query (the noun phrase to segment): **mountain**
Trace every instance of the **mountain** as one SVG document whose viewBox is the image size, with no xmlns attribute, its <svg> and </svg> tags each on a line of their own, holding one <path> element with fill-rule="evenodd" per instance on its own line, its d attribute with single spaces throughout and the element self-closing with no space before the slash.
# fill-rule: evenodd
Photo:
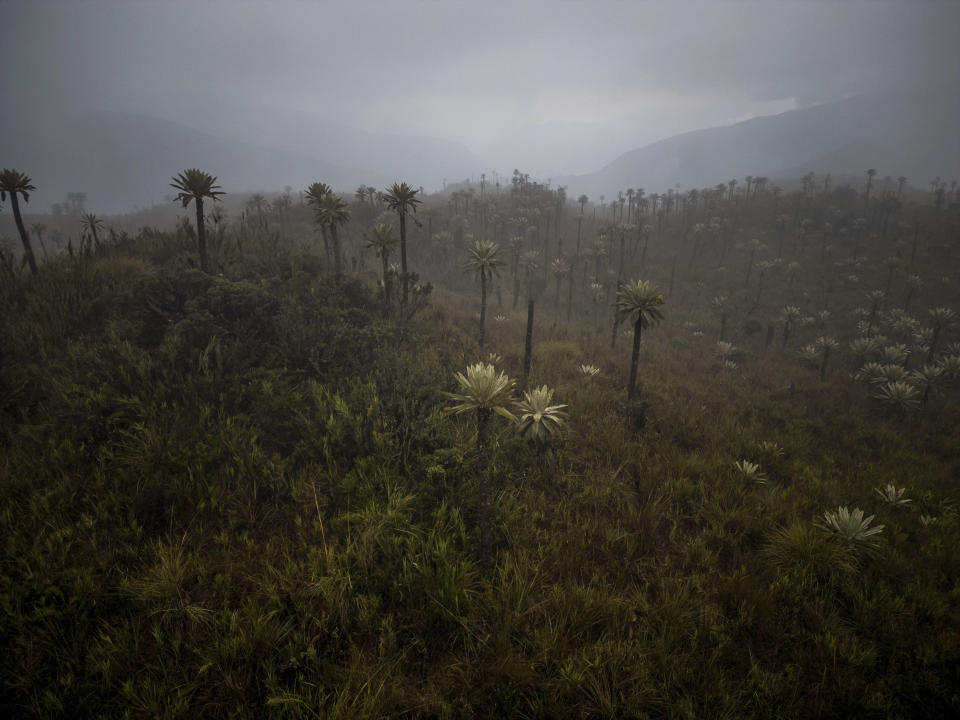
<svg viewBox="0 0 960 720">
<path fill-rule="evenodd" d="M 235 128 L 215 134 L 157 117 L 110 111 L 95 111 L 73 116 L 50 114 L 35 118 L 0 116 L 0 153 L 4 167 L 15 167 L 30 175 L 38 189 L 26 210 L 47 211 L 52 203 L 63 201 L 68 192 L 81 191 L 87 195 L 87 208 L 98 213 L 117 213 L 165 202 L 165 196 L 173 194 L 169 178 L 186 168 L 198 167 L 216 176 L 227 193 L 279 190 L 287 185 L 300 189 L 319 179 L 350 195 L 360 183 L 382 188 L 399 179 L 432 189 L 440 187 L 446 177 L 456 181 L 480 172 L 481 163 L 462 145 L 437 138 L 368 133 L 331 125 L 314 124 L 309 118 L 279 117 L 272 124 L 256 117 L 238 119 Z"/>
<path fill-rule="evenodd" d="M 232 119 L 219 119 L 215 125 L 217 134 L 294 153 L 304 153 L 336 165 L 370 170 L 394 181 L 405 181 L 415 187 L 422 186 L 429 191 L 441 188 L 445 180 L 453 183 L 483 172 L 484 163 L 460 143 L 436 137 L 363 131 L 360 127 L 338 125 L 306 113 L 282 109 L 249 107 Z"/>
<path fill-rule="evenodd" d="M 593 174 L 554 178 L 555 185 L 566 185 L 569 194 L 613 195 L 629 187 L 658 191 L 680 184 L 681 188 L 706 187 L 748 175 L 793 179 L 807 171 L 860 175 L 868 168 L 876 168 L 881 175 L 904 176 L 923 186 L 934 176 L 955 177 L 960 169 L 960 142 L 955 130 L 955 119 L 960 111 L 960 101 L 956 92 L 916 92 L 866 94 L 836 102 L 674 136 L 626 153 Z"/>
<path fill-rule="evenodd" d="M 185 168 L 198 167 L 216 175 L 221 186 L 229 193 L 280 189 L 287 184 L 299 189 L 312 181 L 323 180 L 344 191 L 352 191 L 359 183 L 386 184 L 387 176 L 340 166 L 303 154 L 282 151 L 205 133 L 184 125 L 152 117 L 113 112 L 92 112 L 66 118 L 44 117 L 29 125 L 11 128 L 9 121 L 2 131 L 2 138 L 17 138 L 17 144 L 2 147 L 4 167 L 15 167 L 30 175 L 38 189 L 31 197 L 28 210 L 47 211 L 52 203 L 62 201 L 68 192 L 79 191 L 87 194 L 87 208 L 98 213 L 114 213 L 165 202 L 165 196 L 175 194 L 169 186 L 170 179 Z"/>
</svg>

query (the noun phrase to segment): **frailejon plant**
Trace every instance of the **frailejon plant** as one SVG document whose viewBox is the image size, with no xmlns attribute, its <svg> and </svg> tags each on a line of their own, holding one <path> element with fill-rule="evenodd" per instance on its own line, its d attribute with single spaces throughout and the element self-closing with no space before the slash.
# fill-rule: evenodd
<svg viewBox="0 0 960 720">
<path fill-rule="evenodd" d="M 579 373 L 587 378 L 594 378 L 600 374 L 600 369 L 598 366 L 590 364 L 582 364 L 578 366 Z"/>
<path fill-rule="evenodd" d="M 402 288 L 401 305 L 405 311 L 409 298 L 409 289 L 410 277 L 407 260 L 407 243 L 406 220 L 408 214 L 414 214 L 422 201 L 416 197 L 419 191 L 411 187 L 405 182 L 398 183 L 394 182 L 384 193 L 384 199 L 388 208 L 399 216 L 401 259 L 401 284 Z"/>
<path fill-rule="evenodd" d="M 31 178 L 15 169 L 5 169 L 0 172 L 0 201 L 6 200 L 8 195 L 14 214 L 15 223 L 21 238 L 25 256 L 33 275 L 38 275 L 38 269 L 30 241 L 22 220 L 18 199 L 22 195 L 24 202 L 28 201 L 30 192 L 36 189 L 32 184 Z"/>
<path fill-rule="evenodd" d="M 517 418 L 517 430 L 520 436 L 537 444 L 543 444 L 559 433 L 566 421 L 565 404 L 551 405 L 554 390 L 543 385 L 530 391 L 524 392 L 522 399 L 516 402 L 515 407 L 519 414 Z"/>
<path fill-rule="evenodd" d="M 880 351 L 879 357 L 879 361 L 885 364 L 902 365 L 906 363 L 909 357 L 909 349 L 906 345 L 900 344 L 885 345 Z"/>
<path fill-rule="evenodd" d="M 482 363 L 467 366 L 465 373 L 457 372 L 454 376 L 459 386 L 459 393 L 443 393 L 458 404 L 445 408 L 444 412 L 458 414 L 473 411 L 477 412 L 477 440 L 478 474 L 480 501 L 481 560 L 485 563 L 489 560 L 491 548 L 491 513 L 492 495 L 490 478 L 489 423 L 494 412 L 512 421 L 514 417 L 506 407 L 510 402 L 514 382 L 503 372 L 498 373 L 493 365 Z"/>
<path fill-rule="evenodd" d="M 936 365 L 942 370 L 943 376 L 946 381 L 952 383 L 960 379 L 960 354 L 954 354 L 939 358 Z"/>
<path fill-rule="evenodd" d="M 822 529 L 835 535 L 844 541 L 865 549 L 875 549 L 878 545 L 877 537 L 884 529 L 884 525 L 869 526 L 874 519 L 873 515 L 865 517 L 863 511 L 856 507 L 851 511 L 845 506 L 839 506 L 836 511 L 824 511 L 823 516 L 824 521 L 818 524 Z"/>
<path fill-rule="evenodd" d="M 939 340 L 942 332 L 945 327 L 954 321 L 955 315 L 954 311 L 949 308 L 940 306 L 933 308 L 928 311 L 933 323 L 933 333 L 927 359 L 927 363 L 932 363 L 936 353 Z"/>
<path fill-rule="evenodd" d="M 798 306 L 787 305 L 783 308 L 780 319 L 783 325 L 783 338 L 782 345 L 785 346 L 792 332 L 800 322 L 801 318 L 801 312 Z"/>
<path fill-rule="evenodd" d="M 205 231 L 203 205 L 203 200 L 206 196 L 216 202 L 224 193 L 216 183 L 217 177 L 195 168 L 185 170 L 174 177 L 170 185 L 179 192 L 175 198 L 185 209 L 192 200 L 195 204 L 198 245 L 202 272 L 210 272 Z"/>
<path fill-rule="evenodd" d="M 628 406 L 632 403 L 635 393 L 641 338 L 643 328 L 653 326 L 663 320 L 663 315 L 659 308 L 665 303 L 663 294 L 649 281 L 637 280 L 631 283 L 624 283 L 617 291 L 617 310 L 622 316 L 630 318 L 634 325 L 634 337 L 628 386 Z"/>
<path fill-rule="evenodd" d="M 913 501 L 909 498 L 903 498 L 907 488 L 896 488 L 894 484 L 890 483 L 884 488 L 874 488 L 874 490 L 885 502 L 894 507 L 905 507 Z"/>
<path fill-rule="evenodd" d="M 367 247 L 373 249 L 382 262 L 382 279 L 384 294 L 385 307 L 389 308 L 392 295 L 392 275 L 389 269 L 389 255 L 399 244 L 391 226 L 385 223 L 378 223 L 373 228 L 373 237 L 367 242 Z"/>
<path fill-rule="evenodd" d="M 886 365 L 876 362 L 866 362 L 854 375 L 855 379 L 873 385 L 882 385 L 891 382 L 901 382 L 906 380 L 909 376 L 909 372 L 900 365 Z"/>
<path fill-rule="evenodd" d="M 340 195 L 330 192 L 322 196 L 315 212 L 317 223 L 329 231 L 333 249 L 334 271 L 334 277 L 340 280 L 342 273 L 342 260 L 341 245 L 339 235 L 339 228 L 346 224 L 350 217 L 348 207 Z"/>
<path fill-rule="evenodd" d="M 743 459 L 734 463 L 735 469 L 747 480 L 761 484 L 766 484 L 767 480 L 767 476 L 762 472 L 759 464 Z"/>
<path fill-rule="evenodd" d="M 499 246 L 495 243 L 480 238 L 468 251 L 468 259 L 464 266 L 465 271 L 475 273 L 480 280 L 481 290 L 481 304 L 479 338 L 478 342 L 481 348 L 484 344 L 485 332 L 485 321 L 487 305 L 487 281 L 499 275 L 499 268 L 504 264 L 498 257 Z"/>
<path fill-rule="evenodd" d="M 880 350 L 881 344 L 876 337 L 858 337 L 851 341 L 849 345 L 849 349 L 854 358 L 854 366 L 857 371 L 868 362 L 872 356 Z"/>
<path fill-rule="evenodd" d="M 802 347 L 797 353 L 798 357 L 802 363 L 812 368 L 817 367 L 821 359 L 821 352 L 819 347 L 813 342 Z"/>
<path fill-rule="evenodd" d="M 824 382 L 826 375 L 830 352 L 839 349 L 839 344 L 832 336 L 819 336 L 815 344 L 817 348 L 822 355 L 820 365 L 820 380 Z M 826 313 L 827 311 L 822 311 Z"/>
<path fill-rule="evenodd" d="M 926 405 L 927 401 L 932 390 L 934 390 L 944 381 L 945 377 L 943 366 L 937 365 L 930 365 L 928 364 L 910 374 L 910 379 L 916 388 L 922 388 L 922 393 L 920 401 L 921 407 Z"/>
<path fill-rule="evenodd" d="M 904 413 L 916 409 L 920 406 L 921 394 L 913 385 L 905 381 L 894 381 L 882 384 L 873 396 L 884 404 Z"/>
</svg>

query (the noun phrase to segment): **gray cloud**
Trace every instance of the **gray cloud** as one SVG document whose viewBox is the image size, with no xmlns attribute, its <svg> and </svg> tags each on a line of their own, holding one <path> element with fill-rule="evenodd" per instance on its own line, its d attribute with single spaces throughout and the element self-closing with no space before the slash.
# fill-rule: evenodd
<svg viewBox="0 0 960 720">
<path fill-rule="evenodd" d="M 15 71 L 0 75 L 4 111 L 27 118 L 92 108 L 116 109 L 160 116 L 211 131 L 221 130 L 249 138 L 265 131 L 272 118 L 296 115 L 373 130 L 453 138 L 506 164 L 508 151 L 541 171 L 583 171 L 593 155 L 599 165 L 613 154 L 674 133 L 824 101 L 882 87 L 927 83 L 956 88 L 960 51 L 952 36 L 960 25 L 960 3 L 952 2 L 542 2 L 214 2 L 22 2 L 7 0 L 0 8 L 0 64 Z M 563 145 L 522 142 L 533 132 Z"/>
</svg>

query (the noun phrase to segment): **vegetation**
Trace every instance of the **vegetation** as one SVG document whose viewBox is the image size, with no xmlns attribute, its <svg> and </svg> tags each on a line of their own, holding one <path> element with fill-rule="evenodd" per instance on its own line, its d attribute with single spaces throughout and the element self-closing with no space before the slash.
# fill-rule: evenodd
<svg viewBox="0 0 960 720">
<path fill-rule="evenodd" d="M 960 473 L 960 330 L 956 321 L 960 195 L 940 182 L 929 192 L 875 174 L 777 187 L 763 178 L 682 192 L 623 192 L 623 199 L 571 198 L 519 171 L 496 188 L 455 184 L 442 193 L 356 191 L 342 196 L 322 183 L 257 198 L 228 196 L 204 219 L 201 200 L 221 195 L 212 176 L 180 174 L 180 204 L 196 201 L 197 217 L 156 228 L 139 216 L 86 218 L 99 241 L 72 252 L 86 210 L 79 192 L 48 215 L 25 216 L 26 226 L 44 225 L 49 251 L 28 270 L 28 243 L 0 242 L 0 712 L 5 717 L 333 717 L 942 718 L 960 715 L 960 540 L 956 480 Z M 336 205 L 338 221 L 322 216 L 332 253 L 317 241 L 318 210 Z M 6 194 L 32 191 L 29 177 L 3 179 Z M 546 288 L 555 310 L 533 314 L 534 298 Z M 610 347 L 611 313 L 629 322 L 616 330 L 624 341 Z M 476 334 L 477 279 L 481 280 L 481 335 Z M 410 257 L 391 265 L 397 239 Z M 510 272 L 495 276 L 501 247 Z M 411 283 L 403 309 L 398 277 Z"/>
<path fill-rule="evenodd" d="M 490 479 L 489 422 L 495 412 L 513 421 L 513 415 L 506 409 L 514 383 L 502 372 L 497 372 L 493 365 L 479 363 L 467 367 L 466 372 L 454 374 L 460 389 L 460 393 L 447 393 L 447 397 L 458 403 L 444 410 L 458 414 L 469 411 L 477 411 L 476 436 L 478 475 L 478 490 L 480 497 L 480 557 L 485 564 L 489 561 L 491 548 L 491 513 L 492 495 Z"/>
<path fill-rule="evenodd" d="M 643 328 L 659 323 L 664 318 L 659 308 L 665 303 L 663 294 L 648 281 L 638 280 L 620 287 L 617 294 L 617 310 L 619 315 L 629 317 L 633 325 L 633 349 L 631 357 L 630 372 L 628 384 L 628 403 L 632 403 L 635 393 L 640 346 Z"/>
<path fill-rule="evenodd" d="M 203 199 L 207 197 L 216 200 L 224 194 L 216 183 L 216 177 L 198 169 L 188 169 L 175 176 L 170 186 L 179 191 L 176 198 L 185 209 L 192 200 L 195 204 L 196 216 L 196 229 L 201 271 L 209 272 L 210 268 L 206 240 L 205 217 L 203 210 Z M 96 231 L 96 222 L 90 228 L 95 237 Z M 89 217 L 85 220 L 89 223 Z"/>
<path fill-rule="evenodd" d="M 481 307 L 479 323 L 479 333 L 478 344 L 482 348 L 484 344 L 485 332 L 485 322 L 487 306 L 487 280 L 499 275 L 499 269 L 503 264 L 498 257 L 499 247 L 493 242 L 478 239 L 468 252 L 468 257 L 465 267 L 467 271 L 476 274 L 480 281 L 481 289 Z"/>
<path fill-rule="evenodd" d="M 340 196 L 332 192 L 328 192 L 322 196 L 316 210 L 317 223 L 328 231 L 332 243 L 334 276 L 338 278 L 342 276 L 342 253 L 338 229 L 347 222 L 350 216 L 346 204 Z"/>
<path fill-rule="evenodd" d="M 11 169 L 5 169 L 0 172 L 0 201 L 6 200 L 8 197 L 13 210 L 17 229 L 20 236 L 25 257 L 31 271 L 35 276 L 38 272 L 37 265 L 29 238 L 21 216 L 18 199 L 21 195 L 26 203 L 29 199 L 29 193 L 36 189 L 29 177 L 19 171 Z"/>
<path fill-rule="evenodd" d="M 412 188 L 405 182 L 395 183 L 385 192 L 384 197 L 387 207 L 398 215 L 400 232 L 401 262 L 401 280 L 402 288 L 401 305 L 405 310 L 409 301 L 410 277 L 407 261 L 407 229 L 406 220 L 408 215 L 415 213 L 421 200 L 416 197 L 419 191 Z"/>
</svg>

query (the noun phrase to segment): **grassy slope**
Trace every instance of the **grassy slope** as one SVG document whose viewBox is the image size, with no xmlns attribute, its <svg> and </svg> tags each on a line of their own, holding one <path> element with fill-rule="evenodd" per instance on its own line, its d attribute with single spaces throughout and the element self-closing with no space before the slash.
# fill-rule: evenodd
<svg viewBox="0 0 960 720">
<path fill-rule="evenodd" d="M 960 710 L 960 561 L 955 552 L 960 533 L 953 508 L 958 474 L 956 392 L 935 396 L 925 410 L 907 418 L 880 411 L 848 376 L 849 359 L 840 352 L 825 383 L 786 352 L 734 331 L 743 352 L 735 370 L 719 370 L 714 352 L 717 324 L 706 298 L 740 286 L 696 262 L 666 306 L 667 322 L 645 335 L 640 376 L 649 417 L 642 432 L 623 422 L 629 336 L 611 353 L 608 329 L 553 328 L 550 292 L 540 308 L 532 381 L 549 383 L 570 407 L 569 432 L 542 455 L 517 440 L 504 420 L 495 420 L 496 558 L 490 571 L 476 564 L 471 419 L 444 417 L 441 391 L 452 389 L 451 373 L 479 357 L 462 294 L 437 291 L 433 305 L 405 327 L 383 317 L 374 295 L 359 282 L 333 286 L 310 253 L 250 239 L 219 278 L 179 269 L 175 238 L 154 236 L 106 258 L 49 260 L 40 278 L 3 285 L 0 466 L 3 614 L 0 626 L 1 707 L 7 716 L 275 717 L 946 717 Z M 814 527 L 823 510 L 858 505 L 886 526 L 876 553 L 858 551 Z M 513 376 L 521 370 L 523 304 L 490 325 L 489 344 Z M 891 482 L 909 488 L 912 508 L 892 509 L 872 491 Z M 741 458 L 760 463 L 768 481 L 752 482 L 733 467 Z M 671 248 L 662 240 L 651 274 L 666 282 Z M 835 322 L 860 296 L 840 289 L 834 298 Z M 789 296 L 781 281 L 763 307 L 769 317 Z M 581 361 L 600 364 L 601 376 L 586 381 L 576 369 Z M 794 349 L 820 332 L 810 327 L 789 343 Z"/>
</svg>

